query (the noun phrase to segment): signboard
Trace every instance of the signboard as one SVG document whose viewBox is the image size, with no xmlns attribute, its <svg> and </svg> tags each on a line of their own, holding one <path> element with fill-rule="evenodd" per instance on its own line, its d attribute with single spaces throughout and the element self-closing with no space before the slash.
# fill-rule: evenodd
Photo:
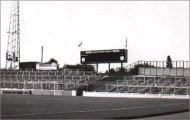
<svg viewBox="0 0 190 120">
<path fill-rule="evenodd" d="M 120 63 L 127 62 L 127 58 L 128 54 L 127 49 L 112 49 L 110 50 L 97 50 L 85 51 L 81 51 L 81 63 L 84 64 L 89 64 L 104 63 Z"/>
</svg>

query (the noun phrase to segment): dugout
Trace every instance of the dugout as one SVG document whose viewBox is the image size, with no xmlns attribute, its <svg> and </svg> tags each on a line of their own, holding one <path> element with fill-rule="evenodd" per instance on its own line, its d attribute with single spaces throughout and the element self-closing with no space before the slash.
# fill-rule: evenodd
<svg viewBox="0 0 190 120">
<path fill-rule="evenodd" d="M 76 89 L 76 96 L 83 96 L 83 91 L 93 91 L 94 89 L 94 85 L 92 84 L 88 84 L 90 85 L 85 85 L 81 86 Z"/>
</svg>

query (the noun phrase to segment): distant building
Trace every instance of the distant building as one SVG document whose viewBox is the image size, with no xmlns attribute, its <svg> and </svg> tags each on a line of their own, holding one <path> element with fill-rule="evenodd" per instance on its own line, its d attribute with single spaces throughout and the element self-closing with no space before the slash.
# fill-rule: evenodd
<svg viewBox="0 0 190 120">
<path fill-rule="evenodd" d="M 53 62 L 51 63 L 37 63 L 36 66 L 36 70 L 57 70 L 58 66 L 57 63 Z"/>
<path fill-rule="evenodd" d="M 20 62 L 20 65 L 19 63 L 20 70 L 24 70 L 31 69 L 36 70 L 36 64 L 40 62 Z"/>
<path fill-rule="evenodd" d="M 53 62 L 51 63 L 47 63 L 33 62 L 21 62 L 20 65 L 20 69 L 23 70 L 32 70 L 30 69 L 35 70 L 57 70 L 58 66 L 57 63 Z"/>
</svg>

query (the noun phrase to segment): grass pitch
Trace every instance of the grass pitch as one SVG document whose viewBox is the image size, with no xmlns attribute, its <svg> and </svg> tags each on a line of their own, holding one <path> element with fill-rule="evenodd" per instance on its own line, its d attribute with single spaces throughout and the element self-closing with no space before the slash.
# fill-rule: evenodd
<svg viewBox="0 0 190 120">
<path fill-rule="evenodd" d="M 101 119 L 122 118 L 138 118 L 154 116 L 175 113 L 189 111 L 189 100 L 169 99 L 152 99 L 130 98 L 105 98 L 83 97 L 77 97 L 55 96 L 51 96 L 29 95 L 1 95 L 1 115 L 2 119 L 96 119 L 103 118 Z"/>
</svg>

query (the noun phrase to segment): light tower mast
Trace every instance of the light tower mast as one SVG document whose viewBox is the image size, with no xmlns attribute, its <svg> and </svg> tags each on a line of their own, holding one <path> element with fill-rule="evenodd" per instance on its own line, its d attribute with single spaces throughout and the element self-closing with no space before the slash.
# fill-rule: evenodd
<svg viewBox="0 0 190 120">
<path fill-rule="evenodd" d="M 14 70 L 19 69 L 20 57 L 20 25 L 19 21 L 20 23 L 19 16 L 20 18 L 19 14 L 20 10 L 19 12 L 19 0 L 17 1 L 13 1 L 11 8 L 10 20 L 8 33 L 8 41 L 7 45 L 6 60 L 6 69 L 10 69 Z"/>
</svg>

